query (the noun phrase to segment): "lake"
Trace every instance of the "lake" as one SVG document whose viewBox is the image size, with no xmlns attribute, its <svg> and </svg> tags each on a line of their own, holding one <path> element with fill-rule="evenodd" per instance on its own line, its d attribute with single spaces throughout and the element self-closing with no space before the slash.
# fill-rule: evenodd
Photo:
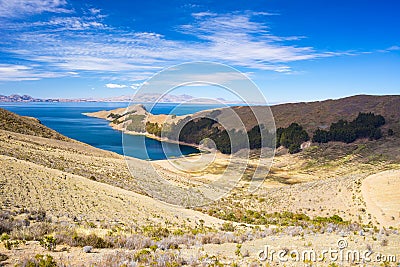
<svg viewBox="0 0 400 267">
<path fill-rule="evenodd" d="M 199 153 L 197 149 L 189 146 L 177 145 L 148 138 L 144 136 L 124 135 L 124 143 L 130 145 L 125 147 L 125 152 L 122 145 L 122 133 L 111 128 L 108 121 L 101 119 L 89 117 L 81 114 L 87 112 L 93 112 L 101 110 L 109 110 L 123 107 L 127 107 L 128 103 L 114 102 L 88 102 L 66 103 L 44 103 L 40 102 L 20 103 L 10 103 L 0 103 L 0 107 L 8 110 L 20 115 L 34 117 L 40 120 L 42 124 L 57 131 L 66 136 L 98 148 L 111 151 L 133 157 L 148 160 L 157 160 L 184 155 Z M 220 107 L 222 105 L 192 104 L 187 104 L 181 105 L 170 103 L 159 103 L 152 108 L 151 112 L 154 114 L 170 114 L 181 115 L 190 114 L 198 111 Z M 150 108 L 151 104 L 144 104 L 146 108 Z"/>
</svg>

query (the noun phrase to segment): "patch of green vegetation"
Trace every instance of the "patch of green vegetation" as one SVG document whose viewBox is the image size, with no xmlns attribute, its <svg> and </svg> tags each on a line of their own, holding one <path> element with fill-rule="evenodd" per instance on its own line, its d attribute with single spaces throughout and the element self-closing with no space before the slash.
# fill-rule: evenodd
<svg viewBox="0 0 400 267">
<path fill-rule="evenodd" d="M 0 237 L 0 241 L 2 242 L 10 239 L 10 237 L 7 233 L 3 233 Z"/>
<path fill-rule="evenodd" d="M 241 252 L 242 244 L 237 244 L 236 246 L 235 255 L 239 257 L 242 256 Z"/>
<path fill-rule="evenodd" d="M 57 265 L 57 264 L 54 259 L 51 255 L 44 255 L 38 254 L 32 259 L 30 259 L 23 263 L 25 264 L 21 265 L 23 264 L 17 264 L 16 266 L 36 267 L 56 267 Z"/>
<path fill-rule="evenodd" d="M 150 256 L 151 252 L 151 251 L 147 249 L 143 249 L 141 250 L 136 252 L 134 256 L 134 260 L 140 262 L 144 262 L 142 261 L 148 260 L 146 259 Z"/>
<path fill-rule="evenodd" d="M 289 212 L 287 211 L 279 213 L 280 212 L 268 213 L 251 210 L 247 210 L 243 211 L 238 208 L 235 213 L 226 213 L 222 211 L 210 210 L 208 212 L 209 215 L 225 220 L 228 220 L 236 222 L 252 224 L 263 225 L 295 226 L 316 225 L 325 225 L 329 223 L 342 224 L 347 224 L 350 222 L 343 220 L 339 215 L 334 215 L 330 217 L 317 217 L 313 219 L 306 215 L 307 214 Z M 222 227 L 221 230 L 225 230 Z"/>
<path fill-rule="evenodd" d="M 268 132 L 268 130 L 262 125 L 257 125 L 247 132 L 239 131 L 235 129 L 227 131 L 216 119 L 207 118 L 203 118 L 191 120 L 192 118 L 188 117 L 178 122 L 178 123 L 175 127 L 182 130 L 179 133 L 178 140 L 187 143 L 198 144 L 206 137 L 214 141 L 217 149 L 224 154 L 231 154 L 245 148 L 256 149 L 264 147 L 273 147 L 275 140 L 274 135 Z"/>
<path fill-rule="evenodd" d="M 319 216 L 313 219 L 314 222 L 319 223 L 331 223 L 340 224 L 344 224 L 348 223 L 344 221 L 341 217 L 337 215 L 334 215 L 330 217 L 319 217 Z"/>
<path fill-rule="evenodd" d="M 54 237 L 49 235 L 42 238 L 39 242 L 41 246 L 50 251 L 54 251 L 56 247 L 56 243 L 57 243 L 55 238 Z"/>
<path fill-rule="evenodd" d="M 125 121 L 130 121 L 126 128 L 128 131 L 143 132 L 145 131 L 145 126 L 143 121 L 145 117 L 145 115 L 129 115 L 126 119 Z"/>
<path fill-rule="evenodd" d="M 14 248 L 18 248 L 21 242 L 18 240 L 5 240 L 4 245 L 4 247 L 8 250 L 10 250 Z"/>
<path fill-rule="evenodd" d="M 144 226 L 142 229 L 143 234 L 155 240 L 159 240 L 164 237 L 168 237 L 170 235 L 170 231 L 167 228 L 159 226 L 147 225 L 149 226 Z"/>
<path fill-rule="evenodd" d="M 107 117 L 107 118 L 118 119 L 122 117 L 122 115 L 113 113 L 110 113 Z"/>
<path fill-rule="evenodd" d="M 230 232 L 234 232 L 235 230 L 235 228 L 233 224 L 228 222 L 226 222 L 221 226 L 221 230 L 223 231 Z"/>
<path fill-rule="evenodd" d="M 146 127 L 145 127 L 147 132 L 151 134 L 155 135 L 159 137 L 161 137 L 162 132 L 163 128 L 162 126 L 161 126 L 157 123 L 146 122 Z"/>
<path fill-rule="evenodd" d="M 293 154 L 299 152 L 301 143 L 305 142 L 309 140 L 309 137 L 307 133 L 303 128 L 303 127 L 296 123 L 292 123 L 289 127 L 285 128 L 278 128 L 276 132 L 276 147 L 283 146 L 289 149 L 289 153 Z"/>
<path fill-rule="evenodd" d="M 378 128 L 385 124 L 385 118 L 380 115 L 376 115 L 373 113 L 362 113 L 360 112 L 357 117 L 357 118 L 350 122 L 343 120 L 331 124 L 329 131 L 318 129 L 314 132 L 313 138 L 313 142 L 324 143 L 331 141 L 339 141 L 347 143 L 351 143 L 360 138 L 368 138 L 371 140 L 379 140 L 382 136 L 382 131 Z"/>
</svg>

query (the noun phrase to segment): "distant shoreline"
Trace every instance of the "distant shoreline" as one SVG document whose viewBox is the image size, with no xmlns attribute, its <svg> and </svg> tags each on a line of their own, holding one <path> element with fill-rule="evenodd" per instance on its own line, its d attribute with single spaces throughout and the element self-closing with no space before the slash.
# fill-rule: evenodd
<svg viewBox="0 0 400 267">
<path fill-rule="evenodd" d="M 199 105 L 203 104 L 205 105 L 216 104 L 214 105 L 223 104 L 232 104 L 243 105 L 248 103 L 236 101 L 231 101 L 223 99 L 219 99 L 219 102 L 205 100 L 201 101 L 196 101 L 194 97 L 186 95 L 171 95 L 160 100 L 159 96 L 153 95 L 145 95 L 135 98 L 135 102 L 132 102 L 132 96 L 121 96 L 105 98 L 78 98 L 74 99 L 64 98 L 37 98 L 27 95 L 22 95 L 14 94 L 8 96 L 4 95 L 0 95 L 0 103 L 4 102 L 5 103 L 70 103 L 68 102 L 77 103 L 81 102 L 88 103 L 108 103 L 106 102 L 115 103 L 121 103 L 144 104 L 159 103 L 182 104 L 194 104 Z"/>
<path fill-rule="evenodd" d="M 200 146 L 196 144 L 183 142 L 181 141 L 172 140 L 168 138 L 163 138 L 159 136 L 147 132 L 141 132 L 126 130 L 121 129 L 117 124 L 111 123 L 113 122 L 108 119 L 109 114 L 117 110 L 110 110 L 106 111 L 101 111 L 95 112 L 83 113 L 81 114 L 90 117 L 92 117 L 108 121 L 109 123 L 108 125 L 113 129 L 119 131 L 124 134 L 127 134 L 135 136 L 144 136 L 148 138 L 162 142 L 164 142 L 176 144 L 180 145 L 189 146 L 195 148 L 201 152 L 212 152 L 206 148 Z"/>
</svg>

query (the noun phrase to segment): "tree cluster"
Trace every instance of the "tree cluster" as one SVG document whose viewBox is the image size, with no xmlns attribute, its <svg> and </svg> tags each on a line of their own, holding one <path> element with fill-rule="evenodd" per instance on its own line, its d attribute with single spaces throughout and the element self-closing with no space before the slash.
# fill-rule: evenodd
<svg viewBox="0 0 400 267">
<path fill-rule="evenodd" d="M 256 125 L 250 130 L 246 132 L 239 130 L 231 129 L 233 130 L 226 130 L 216 119 L 204 118 L 192 120 L 179 123 L 184 123 L 184 125 L 179 133 L 179 141 L 190 143 L 199 144 L 203 139 L 208 138 L 213 140 L 218 150 L 225 154 L 229 154 L 234 153 L 244 148 L 257 149 L 264 147 L 273 147 L 275 140 L 273 134 L 268 132 L 263 125 Z"/>
<path fill-rule="evenodd" d="M 289 153 L 293 154 L 298 152 L 300 151 L 300 147 L 302 143 L 307 141 L 310 139 L 309 136 L 302 126 L 296 123 L 292 123 L 291 125 L 286 128 L 278 128 L 276 134 L 276 147 L 284 146 L 285 147 L 289 149 Z"/>
<path fill-rule="evenodd" d="M 153 134 L 159 137 L 161 137 L 162 131 L 162 126 L 161 126 L 157 123 L 152 123 L 148 121 L 147 123 L 146 121 L 146 125 L 145 127 L 147 132 L 151 134 Z"/>
<path fill-rule="evenodd" d="M 320 143 L 326 143 L 330 141 L 339 141 L 347 143 L 351 143 L 360 138 L 368 138 L 371 140 L 376 140 L 382 138 L 382 133 L 380 127 L 385 124 L 385 120 L 383 116 L 370 113 L 362 113 L 360 112 L 357 117 L 357 118 L 350 122 L 343 120 L 331 124 L 329 131 L 318 129 L 314 132 L 312 141 Z"/>
</svg>

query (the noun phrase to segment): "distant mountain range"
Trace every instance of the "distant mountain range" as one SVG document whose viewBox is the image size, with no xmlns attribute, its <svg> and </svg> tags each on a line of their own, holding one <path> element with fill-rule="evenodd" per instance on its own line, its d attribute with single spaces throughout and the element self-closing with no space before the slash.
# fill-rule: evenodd
<svg viewBox="0 0 400 267">
<path fill-rule="evenodd" d="M 14 94 L 12 95 L 7 96 L 3 95 L 0 95 L 0 102 L 82 102 L 85 100 L 81 99 L 45 99 L 35 98 L 31 96 L 27 95 L 22 95 Z"/>
<path fill-rule="evenodd" d="M 57 98 L 49 98 L 47 99 L 37 98 L 27 95 L 22 95 L 15 94 L 7 96 L 5 95 L 0 95 L 0 102 L 132 102 L 133 96 L 126 95 L 106 98 L 79 98 L 75 99 Z M 189 102 L 192 103 L 239 103 L 237 102 L 231 102 L 226 100 L 222 98 L 218 98 L 217 101 L 212 101 L 208 99 L 198 99 L 192 96 L 184 94 L 180 95 L 166 95 L 162 96 L 158 94 L 143 94 L 139 96 L 135 96 L 134 101 L 143 103 L 152 102 L 175 103 Z"/>
<path fill-rule="evenodd" d="M 50 100 L 48 98 L 47 100 L 39 99 L 34 98 L 28 95 L 22 95 L 14 94 L 9 96 L 1 95 L 0 96 L 0 102 L 50 102 Z"/>
</svg>

